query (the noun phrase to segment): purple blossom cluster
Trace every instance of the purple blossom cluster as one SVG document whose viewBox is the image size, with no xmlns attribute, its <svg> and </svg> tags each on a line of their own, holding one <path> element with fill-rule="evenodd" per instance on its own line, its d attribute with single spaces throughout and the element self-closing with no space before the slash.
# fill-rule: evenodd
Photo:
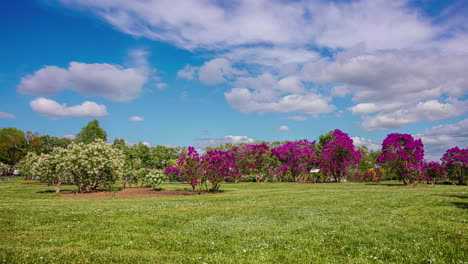
<svg viewBox="0 0 468 264">
<path fill-rule="evenodd" d="M 293 181 L 297 181 L 302 174 L 307 173 L 313 168 L 318 167 L 318 161 L 316 157 L 315 150 L 315 141 L 311 142 L 305 139 L 300 141 L 292 142 L 287 142 L 283 145 L 275 148 L 271 150 L 271 156 L 275 158 L 279 163 L 277 167 L 272 167 L 278 169 L 276 173 L 280 175 L 290 174 Z"/>
<path fill-rule="evenodd" d="M 337 129 L 332 132 L 331 140 L 323 145 L 323 149 L 317 147 L 315 141 L 302 140 L 293 142 L 288 142 L 272 148 L 265 144 L 248 144 L 232 147 L 226 151 L 218 150 L 208 151 L 201 157 L 193 147 L 189 147 L 187 152 L 182 153 L 176 167 L 168 167 L 165 171 L 166 175 L 177 175 L 191 185 L 193 189 L 216 191 L 224 181 L 235 181 L 253 179 L 259 181 L 275 180 L 280 181 L 307 181 L 311 179 L 310 169 L 321 168 L 317 176 L 324 181 L 341 181 L 346 178 L 353 181 L 370 182 L 380 182 L 385 175 L 395 175 L 406 184 L 422 182 L 433 183 L 446 181 L 449 175 L 453 175 L 462 184 L 467 180 L 468 160 L 468 149 L 450 148 L 442 159 L 442 164 L 437 162 L 424 162 L 424 147 L 421 139 L 415 139 L 409 134 L 390 133 L 383 142 L 380 155 L 372 160 L 377 163 L 369 169 L 358 171 L 357 167 L 362 159 L 362 153 L 354 147 L 353 140 L 345 133 Z"/>
<path fill-rule="evenodd" d="M 413 183 L 417 180 L 422 179 L 424 170 L 423 169 L 424 147 L 421 139 L 416 140 L 410 134 L 404 134 L 392 133 L 386 137 L 382 144 L 382 152 L 377 159 L 377 162 L 388 171 L 395 174 L 399 179 L 403 181 L 405 185 Z"/>
<path fill-rule="evenodd" d="M 322 152 L 322 156 L 320 162 L 320 166 L 324 173 L 333 180 L 338 182 L 345 178 L 348 173 L 358 165 L 361 160 L 362 156 L 360 151 L 355 150 L 354 146 L 353 141 L 347 134 L 337 129 L 332 133 L 333 140 L 325 144 Z"/>
<path fill-rule="evenodd" d="M 453 147 L 455 148 L 448 149 L 444 155 L 441 159 L 442 163 L 446 170 L 453 179 L 458 181 L 458 184 L 464 184 L 467 179 L 468 181 L 468 148 L 464 149 L 461 149 L 457 147 Z"/>
<path fill-rule="evenodd" d="M 217 150 L 209 151 L 200 157 L 197 151 L 193 147 L 189 147 L 187 152 L 182 153 L 178 163 L 179 168 L 178 173 L 182 178 L 189 182 L 193 190 L 197 188 L 200 192 L 204 186 L 206 191 L 217 191 L 224 180 L 225 181 L 231 181 L 231 179 L 236 178 L 238 174 L 238 168 L 236 164 L 236 160 L 226 151 Z M 208 182 L 212 186 L 208 189 Z M 168 171 L 175 172 L 173 168 Z"/>
</svg>

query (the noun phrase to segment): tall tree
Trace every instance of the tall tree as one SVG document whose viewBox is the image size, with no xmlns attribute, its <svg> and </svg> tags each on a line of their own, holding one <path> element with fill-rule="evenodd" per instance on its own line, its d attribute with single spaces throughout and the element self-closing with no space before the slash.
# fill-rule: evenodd
<svg viewBox="0 0 468 264">
<path fill-rule="evenodd" d="M 351 169 L 356 168 L 360 161 L 362 157 L 361 152 L 354 148 L 353 140 L 349 136 L 338 129 L 335 129 L 332 134 L 332 140 L 324 145 L 321 160 L 321 166 L 324 171 L 326 175 L 333 177 L 335 181 L 339 182 L 348 174 Z"/>
<path fill-rule="evenodd" d="M 53 136 L 48 135 L 44 135 L 40 137 L 40 138 L 42 142 L 42 152 L 46 154 L 47 154 L 51 153 L 54 149 L 55 148 L 67 148 L 73 141 L 72 139 L 68 138 L 61 138 Z"/>
<path fill-rule="evenodd" d="M 0 162 L 3 162 L 8 165 L 13 166 L 22 158 L 25 153 L 25 148 L 27 144 L 24 133 L 20 130 L 15 128 L 4 128 L 0 130 Z"/>
<path fill-rule="evenodd" d="M 80 133 L 77 134 L 76 141 L 79 142 L 87 143 L 91 143 L 95 141 L 95 139 L 101 139 L 105 141 L 107 141 L 107 133 L 99 126 L 99 122 L 98 120 L 94 120 L 92 121 L 91 121 L 85 126 L 81 129 Z"/>
<path fill-rule="evenodd" d="M 382 151 L 376 161 L 389 172 L 394 174 L 407 185 L 413 182 L 421 177 L 423 172 L 424 145 L 420 139 L 416 140 L 410 134 L 403 134 L 393 133 L 386 136 L 382 144 Z"/>
</svg>

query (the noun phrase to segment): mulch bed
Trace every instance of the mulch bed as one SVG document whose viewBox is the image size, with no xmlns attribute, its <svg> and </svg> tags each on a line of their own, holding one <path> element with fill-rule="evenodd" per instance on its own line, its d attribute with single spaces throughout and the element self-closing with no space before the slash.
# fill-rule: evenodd
<svg viewBox="0 0 468 264">
<path fill-rule="evenodd" d="M 207 194 L 210 192 L 202 192 L 182 190 L 164 190 L 156 191 L 151 188 L 140 188 L 135 187 L 131 188 L 124 188 L 115 193 L 113 193 L 103 190 L 98 190 L 94 192 L 86 193 L 74 193 L 70 191 L 61 191 L 61 197 L 84 198 L 96 198 L 100 199 L 117 198 L 126 198 L 149 197 L 171 196 L 192 195 Z"/>
</svg>

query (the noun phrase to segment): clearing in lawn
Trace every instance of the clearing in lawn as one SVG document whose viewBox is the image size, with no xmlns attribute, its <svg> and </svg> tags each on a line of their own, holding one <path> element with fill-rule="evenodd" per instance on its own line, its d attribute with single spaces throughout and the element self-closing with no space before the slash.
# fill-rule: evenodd
<svg viewBox="0 0 468 264">
<path fill-rule="evenodd" d="M 468 261 L 468 186 L 426 185 L 422 188 L 393 188 L 388 184 L 339 183 L 331 184 L 251 183 L 223 184 L 221 193 L 209 195 L 196 195 L 103 199 L 64 197 L 54 193 L 52 187 L 41 185 L 27 185 L 25 180 L 0 182 L 0 262 L 9 263 L 364 263 L 464 263 Z M 185 184 L 162 184 L 164 190 L 183 190 L 189 187 Z M 71 186 L 63 186 L 64 190 L 76 189 Z"/>
</svg>

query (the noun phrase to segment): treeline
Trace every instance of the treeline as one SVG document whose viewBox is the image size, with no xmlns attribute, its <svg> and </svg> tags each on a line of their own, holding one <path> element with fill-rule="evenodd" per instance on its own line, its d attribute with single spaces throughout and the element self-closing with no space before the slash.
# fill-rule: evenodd
<svg viewBox="0 0 468 264">
<path fill-rule="evenodd" d="M 107 143 L 107 134 L 99 125 L 98 120 L 93 120 L 83 127 L 74 139 L 47 135 L 40 135 L 36 132 L 26 131 L 25 132 L 16 128 L 6 128 L 0 129 L 0 172 L 4 175 L 11 175 L 19 162 L 26 157 L 27 153 L 42 154 L 50 154 L 57 148 L 66 148 L 72 143 L 83 143 L 88 144 L 93 142 L 97 139 L 101 139 Z M 178 147 L 157 146 L 151 147 L 140 142 L 131 146 L 127 145 L 123 139 L 115 139 L 111 145 L 122 150 L 125 155 L 127 161 L 136 167 L 141 168 L 149 167 L 157 169 L 163 169 L 170 165 L 174 165 L 177 161 L 180 152 L 186 148 Z"/>
</svg>

